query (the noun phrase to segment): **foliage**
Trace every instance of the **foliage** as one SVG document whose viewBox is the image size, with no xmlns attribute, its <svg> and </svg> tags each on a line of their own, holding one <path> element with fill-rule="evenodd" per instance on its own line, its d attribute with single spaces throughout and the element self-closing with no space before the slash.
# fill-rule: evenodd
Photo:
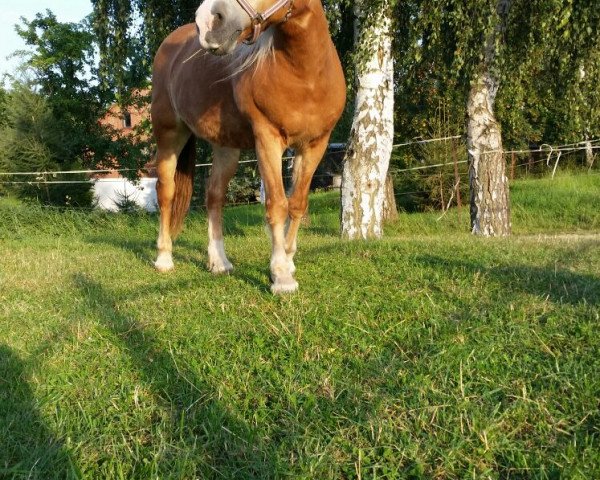
<svg viewBox="0 0 600 480">
<path fill-rule="evenodd" d="M 256 202 L 260 192 L 261 181 L 257 165 L 255 164 L 247 164 L 245 165 L 241 165 L 236 174 L 230 183 L 227 194 L 227 201 L 229 204 L 250 203 Z"/>
<path fill-rule="evenodd" d="M 155 0 L 91 0 L 95 10 L 91 21 L 99 44 L 100 60 L 99 77 L 106 87 L 114 89 L 120 96 L 125 96 L 132 87 L 143 85 L 149 76 L 153 57 L 161 42 L 171 31 L 184 24 L 192 22 L 199 3 L 197 0 L 175 0 L 167 3 Z"/>
<path fill-rule="evenodd" d="M 87 29 L 85 23 L 60 23 L 50 10 L 46 10 L 45 14 L 39 13 L 30 21 L 21 17 L 22 25 L 16 25 L 16 32 L 32 50 L 18 53 L 24 58 L 25 65 L 33 75 L 35 84 L 39 85 L 42 93 L 49 97 L 50 101 L 56 103 L 56 110 L 67 113 L 78 107 L 83 108 L 77 105 L 77 94 L 80 100 L 90 100 L 93 92 L 89 87 L 89 81 L 85 77 L 86 73 L 92 69 L 94 50 L 92 33 Z"/>
<path fill-rule="evenodd" d="M 530 2 L 514 2 L 504 20 L 507 28 L 497 37 L 498 47 L 492 68 L 502 82 L 496 105 L 506 148 L 527 147 L 544 143 L 562 144 L 600 136 L 600 90 L 597 79 L 600 74 L 600 38 L 596 33 L 600 12 L 595 1 L 537 0 Z M 395 133 L 399 141 L 415 138 L 431 138 L 440 104 L 445 106 L 449 130 L 453 135 L 465 132 L 465 105 L 471 79 L 481 64 L 487 39 L 494 30 L 497 0 L 427 2 L 410 0 L 364 2 L 355 0 L 324 0 L 323 4 L 329 20 L 332 34 L 345 68 L 349 90 L 348 107 L 334 134 L 334 141 L 346 142 L 353 114 L 354 64 L 361 59 L 360 49 L 369 45 L 368 39 L 362 39 L 354 49 L 354 16 L 357 5 L 365 12 L 365 21 L 371 21 L 382 7 L 393 8 L 395 72 Z M 182 0 L 168 3 L 152 1 L 98 0 L 94 3 L 96 13 L 94 25 L 100 41 L 105 69 L 109 77 L 126 73 L 120 55 L 127 59 L 126 47 L 132 40 L 139 41 L 148 60 L 169 31 L 184 23 L 192 21 L 197 2 Z M 393 168 L 427 163 L 426 152 L 419 148 L 396 153 Z M 140 23 L 140 32 L 133 28 Z"/>
<path fill-rule="evenodd" d="M 510 15 L 515 28 L 507 31 L 506 46 L 506 89 L 500 93 L 503 98 L 499 105 L 504 124 L 509 135 L 521 134 L 521 139 L 526 138 L 531 141 L 551 143 L 566 143 L 588 138 L 594 138 L 600 135 L 600 90 L 594 77 L 600 73 L 600 41 L 593 31 L 600 20 L 600 15 L 595 2 L 539 1 L 535 2 L 516 2 Z M 523 24 L 535 20 L 536 29 Z"/>
<path fill-rule="evenodd" d="M 95 82 L 95 40 L 88 23 L 60 23 L 51 11 L 47 10 L 45 14 L 37 14 L 33 20 L 21 19 L 22 24 L 17 26 L 17 33 L 22 37 L 29 49 L 18 53 L 23 59 L 22 70 L 26 71 L 25 80 L 14 81 L 10 92 L 5 94 L 8 116 L 0 111 L 0 121 L 4 118 L 2 143 L 6 144 L 1 159 L 3 171 L 43 171 L 94 168 L 100 163 L 111 164 L 117 159 L 119 167 L 138 168 L 147 160 L 144 143 L 116 135 L 112 129 L 98 122 L 104 115 L 112 94 Z M 46 185 L 44 189 L 26 185 L 15 188 L 21 195 L 38 197 L 47 202 L 65 205 L 89 204 L 89 193 L 82 194 L 90 187 Z M 80 176 L 54 178 L 40 177 L 40 180 L 81 180 Z"/>
<path fill-rule="evenodd" d="M 72 138 L 72 132 L 65 130 L 62 123 L 55 117 L 46 97 L 33 91 L 25 85 L 15 84 L 7 99 L 5 113 L 6 119 L 4 125 L 0 126 L 0 171 L 11 172 L 42 172 L 66 169 L 82 169 L 82 162 L 71 156 L 68 146 Z M 91 200 L 90 185 L 51 185 L 39 186 L 19 183 L 12 189 L 22 196 L 39 199 L 45 203 L 67 205 L 89 205 Z M 34 181 L 50 181 L 55 179 L 43 174 L 34 178 L 8 177 L 14 182 Z M 81 175 L 72 175 L 70 181 L 87 180 Z"/>
<path fill-rule="evenodd" d="M 504 27 L 497 39 L 497 50 L 491 66 L 501 85 L 496 102 L 496 112 L 502 128 L 504 146 L 508 148 L 537 148 L 541 143 L 562 144 L 600 136 L 600 89 L 597 82 L 598 72 L 589 77 L 588 72 L 597 72 L 600 67 L 600 42 L 595 32 L 600 13 L 595 2 L 541 1 L 513 3 L 504 19 Z M 447 133 L 458 136 L 465 131 L 465 107 L 471 79 L 484 60 L 486 40 L 494 30 L 497 0 L 482 0 L 467 2 L 446 0 L 442 2 L 424 2 L 402 1 L 396 5 L 395 55 L 396 63 L 396 135 L 400 142 L 415 138 L 434 138 L 447 135 L 435 135 L 439 105 L 445 105 Z M 399 168 L 428 163 L 427 152 L 419 148 L 402 147 L 396 153 L 392 167 Z M 426 190 L 423 182 L 407 190 Z"/>
<path fill-rule="evenodd" d="M 502 84 L 497 102 L 497 111 L 508 147 L 525 147 L 530 142 L 564 143 L 599 136 L 600 92 L 596 80 L 600 66 L 600 41 L 594 31 L 600 20 L 596 2 L 591 1 L 573 2 L 566 0 L 547 1 L 541 0 L 530 2 L 513 2 L 504 20 L 504 28 L 497 40 L 499 47 L 491 65 Z M 397 7 L 397 79 L 398 131 L 405 139 L 422 135 L 427 131 L 426 119 L 435 109 L 440 100 L 449 103 L 455 125 L 463 125 L 465 102 L 471 79 L 483 60 L 486 40 L 493 31 L 497 0 L 481 0 L 467 2 L 447 0 L 443 2 L 401 2 Z M 423 121 L 413 120 L 415 115 L 420 116 L 422 111 Z"/>
<path fill-rule="evenodd" d="M 11 254 L 0 256 L 0 337 L 0 476 L 38 478 L 322 478 L 599 478 L 598 398 L 600 390 L 597 325 L 600 305 L 599 216 L 593 199 L 599 194 L 595 176 L 517 183 L 513 197 L 515 230 L 523 234 L 507 241 L 482 241 L 468 235 L 468 220 L 459 225 L 453 212 L 438 223 L 431 214 L 403 215 L 383 242 L 350 243 L 337 240 L 338 200 L 333 193 L 312 197 L 311 228 L 302 232 L 298 263 L 303 289 L 291 298 L 274 298 L 268 291 L 268 246 L 261 207 L 243 207 L 226 210 L 227 245 L 237 270 L 229 277 L 214 277 L 200 266 L 205 262 L 206 217 L 195 213 L 176 248 L 177 271 L 160 277 L 151 268 L 157 217 L 64 212 L 0 202 L 0 249 Z M 549 236 L 538 233 L 578 231 L 580 235 Z"/>
<path fill-rule="evenodd" d="M 129 193 L 125 190 L 116 192 L 117 196 L 114 202 L 118 212 L 126 214 L 139 214 L 144 211 L 142 207 L 140 207 L 136 201 L 136 195 L 132 193 Z"/>
<path fill-rule="evenodd" d="M 4 126 L 6 124 L 7 120 L 7 105 L 8 93 L 0 84 L 0 128 Z"/>
</svg>

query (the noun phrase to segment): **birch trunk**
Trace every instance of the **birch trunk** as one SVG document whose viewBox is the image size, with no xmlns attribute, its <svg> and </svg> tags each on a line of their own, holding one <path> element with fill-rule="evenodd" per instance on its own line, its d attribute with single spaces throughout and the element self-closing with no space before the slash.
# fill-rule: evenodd
<svg viewBox="0 0 600 480">
<path fill-rule="evenodd" d="M 367 22 L 365 13 L 370 4 L 365 0 L 357 1 L 355 9 L 356 19 L 355 39 L 362 61 L 357 67 L 356 76 L 357 88 L 354 119 L 343 170 L 341 200 L 341 234 L 344 239 L 360 239 L 381 238 L 383 233 L 385 188 L 393 141 L 393 110 L 394 102 L 393 89 L 392 22 L 390 1 L 386 0 L 383 6 L 372 12 Z"/>
<path fill-rule="evenodd" d="M 468 144 L 470 168 L 471 224 L 473 234 L 484 236 L 510 236 L 511 230 L 509 188 L 504 157 L 500 125 L 496 119 L 494 112 L 495 99 L 499 88 L 499 81 L 491 72 L 496 53 L 497 38 L 504 30 L 503 18 L 510 7 L 510 0 L 499 0 L 497 5 L 498 17 L 497 27 L 487 40 L 485 59 L 481 71 L 473 81 L 467 104 L 468 122 Z"/>
<path fill-rule="evenodd" d="M 592 144 L 589 140 L 585 143 L 586 153 L 586 164 L 589 169 L 593 168 L 594 160 L 594 153 Z"/>
</svg>

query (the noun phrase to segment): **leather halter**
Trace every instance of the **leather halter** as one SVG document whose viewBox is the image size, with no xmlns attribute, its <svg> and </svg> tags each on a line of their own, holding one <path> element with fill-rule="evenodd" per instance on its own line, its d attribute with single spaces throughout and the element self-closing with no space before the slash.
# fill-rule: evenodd
<svg viewBox="0 0 600 480">
<path fill-rule="evenodd" d="M 285 16 L 284 21 L 288 19 L 291 14 L 293 5 L 293 0 L 278 0 L 270 7 L 262 13 L 257 12 L 251 4 L 246 0 L 237 0 L 238 3 L 250 17 L 253 30 L 252 38 L 243 41 L 249 45 L 254 44 L 258 39 L 261 33 L 263 23 L 265 22 L 286 4 L 289 3 L 289 9 Z"/>
</svg>

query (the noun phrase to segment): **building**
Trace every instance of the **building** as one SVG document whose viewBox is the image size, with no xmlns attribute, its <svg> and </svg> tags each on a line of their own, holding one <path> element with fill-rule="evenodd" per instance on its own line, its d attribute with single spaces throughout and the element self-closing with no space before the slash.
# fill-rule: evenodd
<svg viewBox="0 0 600 480">
<path fill-rule="evenodd" d="M 148 211 L 157 211 L 156 184 L 156 170 L 151 159 L 142 171 L 138 172 L 139 181 L 133 182 L 123 176 L 119 171 L 120 167 L 118 158 L 96 164 L 98 170 L 110 170 L 105 173 L 94 174 L 92 178 L 94 182 L 93 192 L 96 205 L 103 210 L 117 211 L 125 206 L 130 207 L 135 205 Z M 115 137 L 131 137 L 133 142 L 148 140 L 148 134 L 144 132 L 144 124 L 150 121 L 149 90 L 134 92 L 131 104 L 125 111 L 117 104 L 111 105 L 104 117 L 99 120 L 100 124 L 112 128 Z M 152 152 L 148 152 L 148 156 L 152 156 Z"/>
</svg>

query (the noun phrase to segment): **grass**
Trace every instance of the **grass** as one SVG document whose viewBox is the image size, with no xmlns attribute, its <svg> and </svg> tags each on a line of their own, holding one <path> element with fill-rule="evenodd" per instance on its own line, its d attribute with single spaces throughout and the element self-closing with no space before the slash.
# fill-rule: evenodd
<svg viewBox="0 0 600 480">
<path fill-rule="evenodd" d="M 302 232 L 298 259 L 300 294 L 282 298 L 271 297 L 268 287 L 268 245 L 259 206 L 227 209 L 228 250 L 237 270 L 229 277 L 215 278 L 205 271 L 205 216 L 193 213 L 175 250 L 176 272 L 162 277 L 152 270 L 156 217 L 47 210 L 2 200 L 0 208 L 0 478 L 246 479 L 503 478 L 600 478 L 600 337 L 597 330 L 600 319 L 600 177 L 565 175 L 554 180 L 518 181 L 512 191 L 515 236 L 508 240 L 472 238 L 469 234 L 467 212 L 451 212 L 438 222 L 439 213 L 401 215 L 382 242 L 350 243 L 337 240 L 337 199 L 331 193 L 314 196 L 310 226 Z"/>
</svg>

